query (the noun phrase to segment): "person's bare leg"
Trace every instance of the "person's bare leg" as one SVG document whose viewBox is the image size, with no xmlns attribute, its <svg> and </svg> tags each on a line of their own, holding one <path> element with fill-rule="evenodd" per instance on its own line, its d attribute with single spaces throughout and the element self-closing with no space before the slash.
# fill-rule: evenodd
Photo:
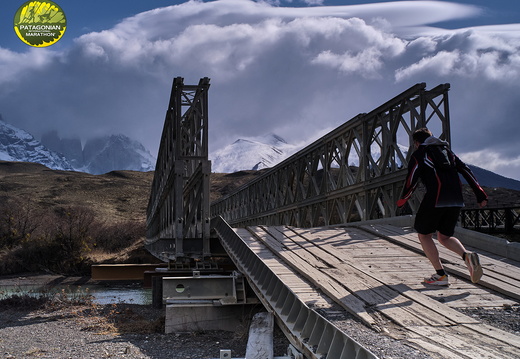
<svg viewBox="0 0 520 359">
<path fill-rule="evenodd" d="M 434 242 L 431 234 L 423 234 L 417 233 L 422 247 L 425 254 L 433 266 L 435 270 L 443 269 L 439 256 L 438 250 Z"/>
<path fill-rule="evenodd" d="M 444 235 L 442 233 L 438 232 L 437 233 L 437 239 L 443 246 L 452 251 L 456 253 L 462 258 L 463 255 L 466 251 L 465 247 L 462 244 L 457 238 Z"/>
<path fill-rule="evenodd" d="M 438 232 L 437 237 L 438 241 L 444 246 L 450 250 L 460 255 L 464 259 L 470 273 L 470 276 L 473 283 L 477 283 L 483 275 L 483 270 L 478 257 L 477 253 L 467 252 L 462 243 L 455 237 L 449 237 Z M 467 253 L 466 257 L 463 256 L 464 253 Z"/>
</svg>

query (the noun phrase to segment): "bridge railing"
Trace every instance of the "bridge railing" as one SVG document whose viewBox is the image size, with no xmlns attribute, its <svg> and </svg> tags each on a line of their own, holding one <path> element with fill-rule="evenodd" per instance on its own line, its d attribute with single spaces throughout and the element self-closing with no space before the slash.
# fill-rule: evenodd
<svg viewBox="0 0 520 359">
<path fill-rule="evenodd" d="M 520 233 L 520 207 L 508 207 L 504 208 L 489 208 L 467 209 L 462 209 L 460 217 L 462 227 L 488 233 L 505 233 L 509 234 L 514 233 Z"/>
<path fill-rule="evenodd" d="M 449 84 L 440 85 L 428 91 L 424 82 L 415 85 L 369 113 L 358 115 L 266 172 L 266 173 L 228 195 L 211 204 L 211 217 L 222 216 L 230 225 L 241 226 L 257 224 L 278 225 L 283 224 L 301 227 L 312 227 L 395 216 L 397 209 L 395 204 L 401 192 L 406 173 L 406 164 L 413 150 L 411 136 L 416 128 L 429 127 L 439 138 L 450 141 L 448 92 Z M 418 197 L 409 202 L 413 211 L 419 205 Z"/>
</svg>

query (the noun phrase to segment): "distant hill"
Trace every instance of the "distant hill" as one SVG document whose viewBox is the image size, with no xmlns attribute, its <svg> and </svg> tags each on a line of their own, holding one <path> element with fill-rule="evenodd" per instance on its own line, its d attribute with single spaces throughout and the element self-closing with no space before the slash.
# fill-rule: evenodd
<svg viewBox="0 0 520 359">
<path fill-rule="evenodd" d="M 29 200 L 41 208 L 47 210 L 54 210 L 67 207 L 84 206 L 93 209 L 100 218 L 109 221 L 133 220 L 145 222 L 146 212 L 154 172 L 124 171 L 114 171 L 104 174 L 96 175 L 80 172 L 57 170 L 52 170 L 42 165 L 34 163 L 0 161 L 0 202 L 13 199 L 18 201 Z M 213 201 L 232 192 L 236 189 L 263 174 L 268 169 L 256 171 L 252 170 L 229 173 L 211 173 L 210 178 L 210 201 Z M 498 184 L 501 176 L 477 167 L 475 171 L 490 197 L 490 206 L 497 206 L 520 205 L 520 191 L 499 186 L 489 186 L 489 183 Z M 476 206 L 470 187 L 465 185 L 465 198 L 468 207 Z M 511 180 L 504 183 L 510 185 L 517 181 Z"/>
<path fill-rule="evenodd" d="M 54 211 L 61 208 L 76 207 L 87 207 L 95 211 L 96 215 L 101 219 L 114 222 L 126 220 L 144 221 L 146 217 L 146 209 L 154 172 L 120 171 L 113 171 L 106 174 L 96 175 L 80 172 L 56 170 L 52 170 L 40 164 L 23 162 L 10 162 L 0 161 L 0 201 L 6 203 L 8 199 L 24 202 L 30 202 L 40 209 Z"/>
<path fill-rule="evenodd" d="M 515 190 L 520 191 L 520 181 L 505 177 L 492 172 L 473 165 L 468 165 L 471 169 L 477 178 L 479 182 L 482 186 L 488 187 L 499 188 L 506 188 Z"/>
</svg>

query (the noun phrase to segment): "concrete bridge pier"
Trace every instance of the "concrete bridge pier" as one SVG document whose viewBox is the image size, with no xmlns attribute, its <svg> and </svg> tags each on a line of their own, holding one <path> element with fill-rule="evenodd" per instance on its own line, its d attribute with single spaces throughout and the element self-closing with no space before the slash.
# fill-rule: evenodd
<svg viewBox="0 0 520 359">
<path fill-rule="evenodd" d="M 162 278 L 162 299 L 166 306 L 165 333 L 171 333 L 216 330 L 235 331 L 239 328 L 243 328 L 248 324 L 250 315 L 260 303 L 256 297 L 248 291 L 246 282 L 241 274 L 237 272 L 207 275 L 201 275 L 199 271 L 194 271 L 192 276 L 171 276 Z"/>
</svg>

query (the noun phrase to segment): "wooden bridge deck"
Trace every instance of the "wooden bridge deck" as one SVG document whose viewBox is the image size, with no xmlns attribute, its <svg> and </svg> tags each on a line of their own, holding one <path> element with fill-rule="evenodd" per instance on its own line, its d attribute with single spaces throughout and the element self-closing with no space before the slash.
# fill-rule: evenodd
<svg viewBox="0 0 520 359">
<path fill-rule="evenodd" d="M 438 288 L 421 284 L 422 279 L 433 272 L 430 264 L 423 254 L 415 234 L 410 230 L 388 225 L 364 225 L 356 227 L 299 229 L 286 227 L 250 227 L 235 230 L 256 254 L 290 287 L 292 291 L 310 307 L 326 311 L 335 302 L 374 329 L 387 333 L 427 352 L 435 358 L 520 358 L 520 336 L 497 329 L 457 310 L 463 308 L 516 306 L 520 304 L 520 263 L 512 260 L 506 260 L 485 252 L 478 251 L 484 268 L 484 275 L 478 285 L 471 283 L 465 265 L 459 257 L 439 246 L 441 256 L 450 275 L 451 286 Z M 397 335 L 394 327 L 399 328 Z M 388 328 L 390 322 L 393 328 Z"/>
</svg>

